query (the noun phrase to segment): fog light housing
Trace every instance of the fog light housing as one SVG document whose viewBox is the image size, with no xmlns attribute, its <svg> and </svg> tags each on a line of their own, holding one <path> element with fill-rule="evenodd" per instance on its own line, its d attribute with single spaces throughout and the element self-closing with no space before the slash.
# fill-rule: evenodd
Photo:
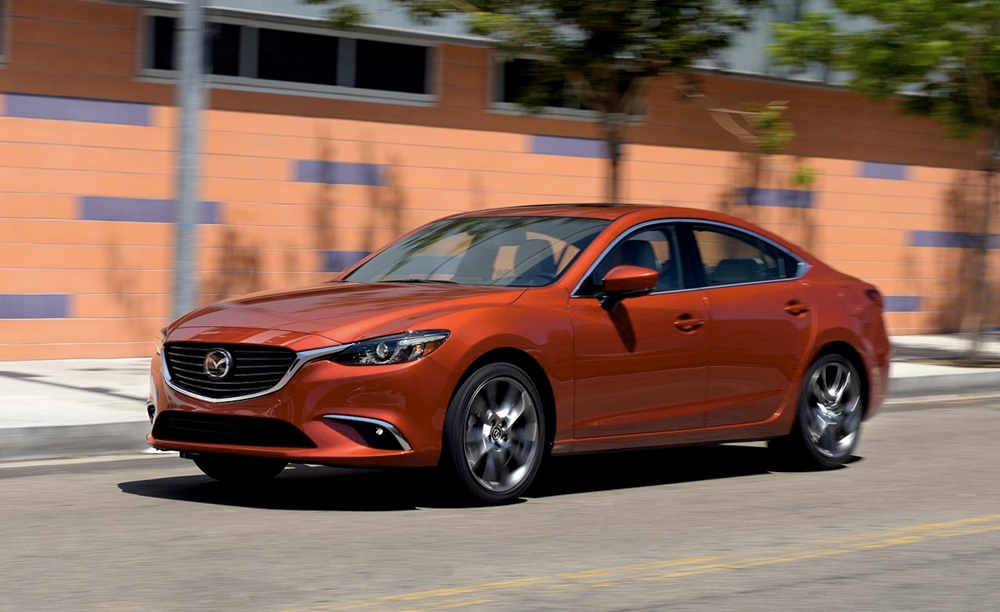
<svg viewBox="0 0 1000 612">
<path fill-rule="evenodd" d="M 411 447 L 396 427 L 387 422 L 376 419 L 346 415 L 324 415 L 325 422 L 334 430 L 360 445 L 382 450 L 409 451 Z"/>
</svg>

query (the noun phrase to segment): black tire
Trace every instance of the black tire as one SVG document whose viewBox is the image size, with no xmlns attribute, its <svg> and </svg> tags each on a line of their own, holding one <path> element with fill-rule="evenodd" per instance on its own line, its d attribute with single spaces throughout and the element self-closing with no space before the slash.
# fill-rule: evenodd
<svg viewBox="0 0 1000 612">
<path fill-rule="evenodd" d="M 523 370 L 509 363 L 491 363 L 480 368 L 461 384 L 449 405 L 444 430 L 442 466 L 451 473 L 464 492 L 480 503 L 494 505 L 509 503 L 519 498 L 534 481 L 545 453 L 546 426 L 542 404 L 535 384 Z"/>
<path fill-rule="evenodd" d="M 272 480 L 284 470 L 288 462 L 280 459 L 276 459 L 230 455 L 203 454 L 192 457 L 193 461 L 204 474 L 223 483 L 241 485 L 256 484 Z"/>
<path fill-rule="evenodd" d="M 827 354 L 819 357 L 809 368 L 803 378 L 799 392 L 796 418 L 789 436 L 769 441 L 769 446 L 782 466 L 794 469 L 831 469 L 841 466 L 851 458 L 859 440 L 865 407 L 860 375 L 852 362 L 840 354 Z"/>
</svg>

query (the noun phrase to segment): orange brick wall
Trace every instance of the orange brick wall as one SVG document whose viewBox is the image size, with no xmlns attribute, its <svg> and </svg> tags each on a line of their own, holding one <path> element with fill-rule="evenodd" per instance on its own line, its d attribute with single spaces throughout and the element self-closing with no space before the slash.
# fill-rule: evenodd
<svg viewBox="0 0 1000 612">
<path fill-rule="evenodd" d="M 327 253 L 370 251 L 410 228 L 448 213 L 493 206 L 602 199 L 605 162 L 598 158 L 533 153 L 535 135 L 595 138 L 596 126 L 584 121 L 513 115 L 487 109 L 488 50 L 442 44 L 439 101 L 426 108 L 213 89 L 204 119 L 201 199 L 212 204 L 216 222 L 200 225 L 198 269 L 203 302 L 252 290 L 299 285 L 327 278 Z M 104 200 L 114 199 L 121 208 L 151 206 L 173 197 L 177 115 L 170 86 L 136 80 L 138 9 L 84 0 L 12 0 L 8 65 L 0 69 L 0 136 L 0 296 L 65 295 L 62 317 L 0 319 L 0 359 L 149 355 L 155 333 L 170 319 L 173 226 L 167 221 L 99 220 Z M 979 178 L 970 171 L 972 145 L 944 139 L 935 123 L 896 115 L 890 105 L 871 103 L 841 91 L 747 79 L 705 77 L 706 99 L 682 102 L 669 79 L 655 84 L 645 122 L 632 128 L 624 166 L 623 199 L 637 203 L 672 204 L 728 211 L 748 218 L 801 243 L 838 268 L 876 283 L 885 294 L 919 302 L 887 316 L 893 333 L 925 333 L 957 328 L 964 292 L 964 249 L 914 245 L 930 233 L 975 231 L 971 204 Z M 787 156 L 771 159 L 759 187 L 791 190 L 794 167 L 805 166 L 816 171 L 810 207 L 746 206 L 737 194 L 748 182 L 737 140 L 712 120 L 707 108 L 738 108 L 771 100 L 791 100 L 790 118 L 799 134 Z M 137 103 L 135 124 L 30 116 L 32 100 L 46 106 L 54 96 Z M 378 170 L 379 184 L 330 184 L 306 180 L 304 167 L 317 162 Z M 864 161 L 886 162 L 904 178 L 865 178 Z M 53 101 L 56 111 L 75 108 Z M 993 271 L 1000 264 L 994 248 Z"/>
</svg>

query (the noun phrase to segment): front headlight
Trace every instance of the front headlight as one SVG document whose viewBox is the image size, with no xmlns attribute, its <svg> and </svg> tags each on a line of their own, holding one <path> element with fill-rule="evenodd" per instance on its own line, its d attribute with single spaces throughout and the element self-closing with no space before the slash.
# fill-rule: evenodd
<svg viewBox="0 0 1000 612">
<path fill-rule="evenodd" d="M 345 350 L 331 357 L 332 361 L 348 365 L 387 365 L 415 361 L 437 350 L 449 338 L 450 332 L 443 330 L 427 330 L 406 332 L 357 342 Z"/>
</svg>

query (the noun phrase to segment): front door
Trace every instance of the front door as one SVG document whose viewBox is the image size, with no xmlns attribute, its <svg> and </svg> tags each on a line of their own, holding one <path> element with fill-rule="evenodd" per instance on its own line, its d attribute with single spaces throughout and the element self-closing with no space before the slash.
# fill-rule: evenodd
<svg viewBox="0 0 1000 612">
<path fill-rule="evenodd" d="M 704 291 L 686 289 L 672 225 L 661 224 L 636 230 L 610 250 L 570 301 L 569 308 L 574 334 L 576 439 L 675 431 L 701 427 L 704 422 L 701 405 L 706 394 L 709 322 Z M 624 299 L 614 307 L 602 306 L 599 300 L 601 279 L 608 270 L 621 263 L 656 269 L 660 274 L 660 282 L 655 292 L 649 295 Z"/>
</svg>

